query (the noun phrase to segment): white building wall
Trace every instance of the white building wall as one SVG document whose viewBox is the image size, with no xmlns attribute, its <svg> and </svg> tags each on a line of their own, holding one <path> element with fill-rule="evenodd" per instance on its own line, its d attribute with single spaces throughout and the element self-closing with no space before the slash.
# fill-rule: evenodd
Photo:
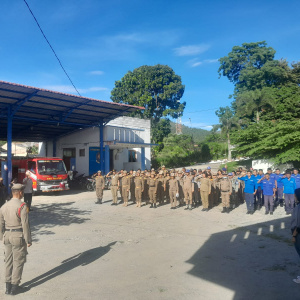
<svg viewBox="0 0 300 300">
<path fill-rule="evenodd" d="M 109 122 L 104 128 L 104 143 L 114 141 L 119 142 L 147 144 L 151 143 L 151 129 L 150 120 L 127 117 L 119 117 Z M 91 127 L 93 128 L 83 129 L 58 139 L 56 143 L 56 157 L 63 157 L 63 148 L 76 148 L 76 170 L 80 173 L 89 174 L 89 147 L 99 147 L 100 141 L 100 132 L 99 127 Z M 140 168 L 141 164 L 141 148 L 132 148 L 130 149 L 122 148 L 113 150 L 114 168 L 118 170 L 123 169 L 127 170 Z M 46 153 L 48 157 L 53 156 L 53 142 L 46 142 L 40 148 L 40 153 Z M 145 165 L 146 169 L 149 169 L 151 165 L 151 150 L 149 146 L 148 148 L 145 148 Z M 129 155 L 127 150 L 136 150 L 137 154 L 137 163 L 129 163 L 128 160 Z M 85 157 L 79 157 L 79 149 L 85 149 Z"/>
</svg>

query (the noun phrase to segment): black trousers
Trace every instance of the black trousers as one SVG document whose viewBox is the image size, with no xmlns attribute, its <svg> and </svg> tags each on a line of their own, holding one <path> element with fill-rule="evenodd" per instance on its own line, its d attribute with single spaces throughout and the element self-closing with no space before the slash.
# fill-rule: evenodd
<svg viewBox="0 0 300 300">
<path fill-rule="evenodd" d="M 24 202 L 28 205 L 26 206 L 30 209 L 31 208 L 32 198 L 32 193 L 24 193 Z"/>
</svg>

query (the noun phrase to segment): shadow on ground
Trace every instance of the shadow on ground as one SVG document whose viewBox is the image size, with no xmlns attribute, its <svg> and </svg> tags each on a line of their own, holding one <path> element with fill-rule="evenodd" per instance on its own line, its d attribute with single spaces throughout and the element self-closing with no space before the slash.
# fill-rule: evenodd
<svg viewBox="0 0 300 300">
<path fill-rule="evenodd" d="M 26 290 L 40 285 L 54 278 L 59 276 L 80 266 L 85 266 L 92 263 L 103 256 L 108 253 L 113 245 L 116 244 L 116 241 L 104 246 L 97 247 L 80 253 L 65 260 L 58 266 L 52 269 L 47 272 L 36 277 L 29 281 L 22 284 L 22 287 L 26 287 Z"/>
<path fill-rule="evenodd" d="M 91 219 L 86 217 L 91 214 L 91 211 L 81 210 L 77 208 L 71 206 L 76 202 L 66 202 L 68 203 L 45 204 L 41 204 L 30 213 L 30 223 L 33 241 L 38 241 L 38 235 L 44 235 L 55 234 L 51 229 L 57 226 L 68 226 L 72 224 L 81 224 Z"/>
<path fill-rule="evenodd" d="M 194 266 L 188 273 L 214 284 L 217 286 L 222 286 L 232 291 L 234 295 L 232 299 L 236 300 L 247 299 L 294 299 L 293 294 L 299 294 L 299 286 L 291 280 L 300 274 L 299 258 L 291 242 L 290 225 L 290 217 L 270 221 L 248 226 L 235 228 L 231 230 L 214 234 L 207 241 L 187 262 Z M 229 299 L 220 295 L 220 299 Z"/>
</svg>

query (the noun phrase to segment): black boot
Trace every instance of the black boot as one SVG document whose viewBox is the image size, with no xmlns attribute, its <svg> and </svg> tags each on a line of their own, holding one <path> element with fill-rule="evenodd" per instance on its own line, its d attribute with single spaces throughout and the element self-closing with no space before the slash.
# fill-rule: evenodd
<svg viewBox="0 0 300 300">
<path fill-rule="evenodd" d="M 230 212 L 230 208 L 229 207 L 227 208 L 226 209 L 227 214 L 231 213 Z"/>
<path fill-rule="evenodd" d="M 153 204 L 151 202 L 150 208 L 153 208 Z"/>
<path fill-rule="evenodd" d="M 154 204 L 154 208 L 157 208 L 156 203 Z"/>
<path fill-rule="evenodd" d="M 5 294 L 10 294 L 11 293 L 12 285 L 11 283 L 7 282 L 6 283 L 6 289 Z"/>
<path fill-rule="evenodd" d="M 221 213 L 225 213 L 226 212 L 226 208 L 224 206 L 223 209 L 221 212 Z"/>
<path fill-rule="evenodd" d="M 17 285 L 12 284 L 11 286 L 11 290 L 10 295 L 14 295 L 18 294 L 18 290 L 19 286 Z"/>
</svg>

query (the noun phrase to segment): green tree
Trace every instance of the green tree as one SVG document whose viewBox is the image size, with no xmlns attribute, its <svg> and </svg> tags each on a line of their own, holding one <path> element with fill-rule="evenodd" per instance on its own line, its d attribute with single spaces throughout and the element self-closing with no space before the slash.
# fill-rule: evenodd
<svg viewBox="0 0 300 300">
<path fill-rule="evenodd" d="M 216 115 L 219 117 L 219 124 L 214 128 L 220 128 L 221 130 L 221 134 L 222 134 L 226 137 L 228 153 L 228 160 L 231 161 L 232 157 L 231 152 L 231 148 L 230 133 L 233 129 L 237 127 L 238 123 L 238 122 L 234 114 L 234 112 L 230 107 L 226 106 L 227 107 L 221 107 L 216 111 Z"/>
<path fill-rule="evenodd" d="M 153 124 L 157 123 L 162 117 L 167 117 L 169 116 L 176 119 L 181 116 L 185 107 L 186 103 L 180 101 L 183 95 L 185 87 L 182 83 L 180 76 L 175 74 L 172 68 L 166 65 L 149 66 L 145 65 L 128 72 L 121 80 L 115 82 L 115 86 L 111 93 L 111 98 L 113 102 L 122 103 L 133 105 L 141 106 L 145 107 L 145 110 L 137 112 L 141 117 L 151 119 Z"/>
</svg>

